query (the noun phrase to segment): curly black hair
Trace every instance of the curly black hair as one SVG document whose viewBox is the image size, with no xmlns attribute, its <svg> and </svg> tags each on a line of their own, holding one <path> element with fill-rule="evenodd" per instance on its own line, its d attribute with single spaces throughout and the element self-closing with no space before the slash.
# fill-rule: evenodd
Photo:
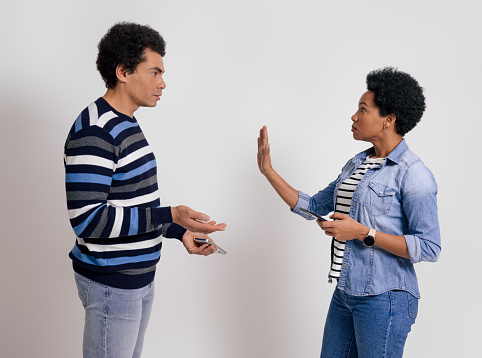
<svg viewBox="0 0 482 358">
<path fill-rule="evenodd" d="M 119 22 L 112 26 L 99 42 L 98 47 L 98 54 L 96 62 L 97 68 L 101 75 L 107 88 L 111 89 L 116 87 L 117 83 L 116 69 L 118 65 L 123 65 L 128 73 L 134 73 L 138 65 L 145 60 L 144 51 L 148 49 L 161 55 L 164 56 L 166 43 L 162 37 L 158 32 L 147 25 L 143 25 L 127 22 Z"/>
<path fill-rule="evenodd" d="M 395 127 L 396 131 L 399 135 L 403 136 L 416 126 L 420 120 L 426 107 L 425 102 L 425 97 L 423 93 L 423 89 L 413 77 L 392 67 L 387 67 L 370 72 L 367 76 L 366 81 L 368 90 L 374 92 L 374 102 L 379 108 L 379 112 L 382 117 L 392 114 L 396 115 Z"/>
</svg>

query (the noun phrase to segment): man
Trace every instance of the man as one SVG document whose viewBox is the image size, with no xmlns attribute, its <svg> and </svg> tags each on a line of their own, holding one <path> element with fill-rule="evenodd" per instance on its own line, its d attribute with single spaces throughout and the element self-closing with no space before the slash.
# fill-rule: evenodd
<svg viewBox="0 0 482 358">
<path fill-rule="evenodd" d="M 161 208 L 157 180 L 157 165 L 153 154 L 134 116 L 134 112 L 140 107 L 155 107 L 167 85 L 163 81 L 164 68 L 165 42 L 158 32 L 149 27 L 131 23 L 118 23 L 111 28 L 98 44 L 97 68 L 106 84 L 107 92 L 81 112 L 69 133 L 64 149 L 67 201 L 70 221 L 77 237 L 75 245 L 70 254 L 80 298 L 85 309 L 85 320 L 83 349 L 84 357 L 139 357 L 153 302 L 153 284 L 156 264 L 159 260 L 163 237 L 180 239 L 190 254 L 210 255 L 216 251 L 213 245 L 199 245 L 194 241 L 195 237 L 210 239 L 204 234 L 225 229 L 226 225 L 209 222 L 209 217 L 184 206 Z"/>
</svg>

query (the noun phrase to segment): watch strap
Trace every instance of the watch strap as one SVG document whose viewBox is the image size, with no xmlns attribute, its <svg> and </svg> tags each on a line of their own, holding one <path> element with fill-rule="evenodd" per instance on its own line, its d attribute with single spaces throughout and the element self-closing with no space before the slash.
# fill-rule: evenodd
<svg viewBox="0 0 482 358">
<path fill-rule="evenodd" d="M 371 229 L 370 227 L 369 232 L 365 238 L 363 240 L 363 244 L 368 247 L 370 247 L 374 245 L 375 244 L 375 240 L 376 230 L 375 231 L 372 227 Z"/>
</svg>

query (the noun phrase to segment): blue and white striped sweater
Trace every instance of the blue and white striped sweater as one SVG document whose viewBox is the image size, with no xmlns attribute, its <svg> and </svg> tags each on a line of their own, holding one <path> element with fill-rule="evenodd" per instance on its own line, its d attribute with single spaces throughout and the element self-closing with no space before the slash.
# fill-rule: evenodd
<svg viewBox="0 0 482 358">
<path fill-rule="evenodd" d="M 155 265 L 159 261 L 162 244 L 162 236 L 181 239 L 186 229 L 172 223 L 170 207 L 160 207 L 160 200 L 158 190 L 156 160 L 136 120 L 114 110 L 103 98 L 99 98 L 81 113 L 72 127 L 65 145 L 64 156 L 67 203 L 70 221 L 77 238 L 75 245 L 70 254 L 75 271 L 94 280 L 116 287 L 125 288 L 138 288 L 149 284 L 154 278 Z"/>
</svg>

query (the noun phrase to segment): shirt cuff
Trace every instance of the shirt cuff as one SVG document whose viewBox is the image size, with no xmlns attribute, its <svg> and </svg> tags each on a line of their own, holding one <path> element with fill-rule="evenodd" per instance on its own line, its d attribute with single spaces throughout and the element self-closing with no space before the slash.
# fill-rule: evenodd
<svg viewBox="0 0 482 358">
<path fill-rule="evenodd" d="M 417 236 L 413 235 L 404 235 L 408 250 L 411 263 L 417 263 L 421 261 L 421 249 L 420 240 Z"/>
<path fill-rule="evenodd" d="M 294 208 L 289 210 L 292 210 L 290 211 L 297 214 L 308 220 L 314 220 L 314 218 L 304 213 L 299 210 L 301 208 L 308 210 L 309 210 L 310 196 L 307 194 L 300 191 L 298 191 L 299 195 L 298 200 Z"/>
</svg>

